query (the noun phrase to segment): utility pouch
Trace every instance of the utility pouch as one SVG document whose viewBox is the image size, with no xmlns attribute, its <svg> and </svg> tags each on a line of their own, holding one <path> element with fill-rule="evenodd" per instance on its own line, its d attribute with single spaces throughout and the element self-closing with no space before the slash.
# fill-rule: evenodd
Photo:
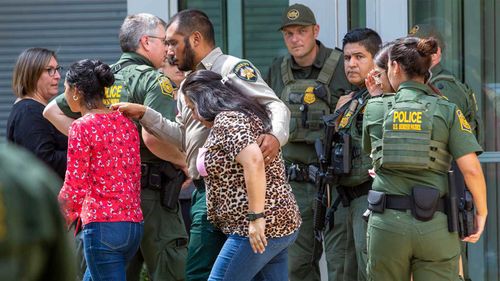
<svg viewBox="0 0 500 281">
<path fill-rule="evenodd" d="M 369 190 L 368 195 L 368 209 L 376 213 L 382 213 L 385 211 L 386 201 L 386 194 L 383 192 L 376 191 L 372 190 Z"/>
<path fill-rule="evenodd" d="M 336 175 L 342 175 L 349 174 L 351 169 L 352 158 L 351 135 L 344 133 L 340 134 L 339 132 L 336 137 L 337 142 L 332 150 L 332 159 L 333 173 Z"/>
<path fill-rule="evenodd" d="M 411 211 L 413 216 L 417 219 L 421 221 L 428 221 L 432 219 L 435 212 L 438 206 L 438 202 L 440 198 L 439 190 L 430 187 L 422 186 L 414 186 L 412 189 L 412 196 L 413 202 Z"/>
<path fill-rule="evenodd" d="M 149 189 L 154 190 L 161 190 L 162 186 L 162 181 L 161 172 L 158 166 L 150 166 L 149 168 L 148 187 Z"/>
<path fill-rule="evenodd" d="M 179 196 L 183 182 L 186 180 L 186 176 L 184 172 L 175 168 L 169 163 L 163 165 L 161 172 L 165 175 L 166 179 L 166 183 L 165 183 L 160 191 L 160 195 L 161 205 L 166 208 L 172 210 L 176 209 Z"/>
</svg>

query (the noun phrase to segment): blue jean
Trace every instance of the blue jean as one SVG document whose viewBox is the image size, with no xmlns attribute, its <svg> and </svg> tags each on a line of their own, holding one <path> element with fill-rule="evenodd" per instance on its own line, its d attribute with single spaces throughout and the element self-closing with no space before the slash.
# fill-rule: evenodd
<svg viewBox="0 0 500 281">
<path fill-rule="evenodd" d="M 127 264 L 137 251 L 139 247 L 143 234 L 144 223 L 122 222 L 94 222 L 85 225 L 83 231 L 84 254 L 87 263 L 87 267 L 83 281 L 114 280 L 126 280 L 126 268 Z"/>
<path fill-rule="evenodd" d="M 276 238 L 268 238 L 268 244 L 263 254 L 254 253 L 250 244 L 249 238 L 237 235 L 229 235 L 214 264 L 208 280 L 220 281 L 225 280 L 235 280 L 242 281 L 259 280 L 288 281 L 288 247 L 294 242 L 298 235 L 298 231 L 287 236 Z"/>
</svg>

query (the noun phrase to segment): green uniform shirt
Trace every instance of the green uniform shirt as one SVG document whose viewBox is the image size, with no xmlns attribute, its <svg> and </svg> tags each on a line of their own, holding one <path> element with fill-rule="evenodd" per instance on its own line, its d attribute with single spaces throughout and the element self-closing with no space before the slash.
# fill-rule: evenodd
<svg viewBox="0 0 500 281">
<path fill-rule="evenodd" d="M 482 149 L 477 142 L 460 110 L 457 106 L 443 99 L 439 99 L 435 113 L 433 117 L 431 139 L 437 141 L 447 144 L 448 152 L 456 159 L 473 152 L 480 154 Z M 381 167 L 377 172 L 373 185 L 373 190 L 382 191 L 390 194 L 403 195 L 410 195 L 412 186 L 420 185 L 432 186 L 440 190 L 442 196 L 447 193 L 448 189 L 447 175 L 429 170 L 402 171 L 400 170 L 388 169 Z M 371 145 L 367 138 L 369 136 L 373 140 L 382 138 L 382 126 L 384 111 L 383 104 L 377 98 L 373 101 L 369 103 L 365 111 L 365 118 L 363 124 L 363 128 L 364 140 L 363 138 L 364 151 L 371 151 Z M 427 85 L 410 81 L 401 84 L 395 97 L 395 101 L 403 99 L 418 99 L 424 95 L 432 91 Z"/>
<path fill-rule="evenodd" d="M 176 102 L 173 97 L 173 90 L 171 82 L 160 72 L 156 70 L 150 61 L 137 53 L 129 52 L 122 55 L 116 64 L 121 64 L 125 66 L 116 74 L 123 75 L 127 85 L 129 94 L 128 98 L 122 96 L 118 93 L 112 93 L 112 96 L 105 96 L 105 104 L 116 103 L 120 101 L 126 101 L 145 105 L 161 113 L 166 118 L 174 121 L 176 110 Z M 157 162 L 162 161 L 157 157 L 146 147 L 141 138 L 141 162 Z M 78 113 L 71 112 L 63 94 L 55 98 L 60 109 L 68 116 L 74 118 L 81 117 Z"/>
<path fill-rule="evenodd" d="M 367 104 L 365 108 L 363 119 L 363 124 L 362 143 L 363 151 L 367 154 L 371 154 L 372 147 L 371 146 L 372 142 L 382 139 L 383 131 L 384 112 L 385 112 L 384 100 L 395 95 L 391 94 L 387 95 L 385 94 L 378 97 L 373 97 L 369 99 Z"/>
<path fill-rule="evenodd" d="M 9 144 L 0 144 L 0 280 L 74 280 L 76 276 L 76 262 L 73 255 L 73 244 L 69 235 L 64 229 L 64 223 L 57 200 L 57 195 L 62 184 L 56 174 L 46 168 L 45 165 L 25 150 Z"/>
<path fill-rule="evenodd" d="M 317 79 L 325 62 L 333 51 L 333 49 L 325 47 L 319 40 L 315 42 L 319 46 L 319 50 L 315 60 L 311 66 L 307 67 L 301 67 L 291 57 L 291 66 L 293 77 L 298 80 L 301 79 Z M 283 155 L 286 160 L 291 162 L 309 164 L 318 162 L 314 145 L 303 143 L 295 142 L 289 143 L 283 147 Z M 333 76 L 328 86 L 329 89 L 332 94 L 331 104 L 332 108 L 332 112 L 325 112 L 325 114 L 332 114 L 339 97 L 352 89 L 345 75 L 343 57 L 341 56 L 335 68 Z M 271 87 L 279 97 L 285 87 L 282 77 L 281 65 L 283 60 L 290 55 L 275 58 L 268 72 L 266 79 L 267 84 Z"/>
<path fill-rule="evenodd" d="M 460 109 L 469 123 L 475 128 L 474 133 L 481 144 L 483 138 L 482 134 L 480 121 L 478 113 L 478 109 L 476 99 L 474 93 L 465 91 L 464 89 L 469 89 L 467 85 L 462 84 L 456 77 L 452 80 L 443 78 L 452 76 L 454 77 L 452 73 L 444 69 L 440 63 L 431 68 L 432 75 L 431 80 L 433 84 L 449 101 L 457 105 L 458 109 Z"/>
</svg>

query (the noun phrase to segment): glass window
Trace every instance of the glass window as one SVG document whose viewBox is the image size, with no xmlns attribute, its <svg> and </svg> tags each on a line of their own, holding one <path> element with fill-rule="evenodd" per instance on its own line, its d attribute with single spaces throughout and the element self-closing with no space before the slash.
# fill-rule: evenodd
<svg viewBox="0 0 500 281">
<path fill-rule="evenodd" d="M 450 71 L 456 76 L 463 80 L 463 70 L 462 29 L 462 1 L 450 0 L 435 1 L 433 0 L 409 0 L 408 6 L 409 12 L 409 29 L 415 25 L 426 25 L 431 26 L 439 32 L 443 43 L 442 51 L 443 53 L 442 64 L 444 68 Z"/>
<path fill-rule="evenodd" d="M 348 30 L 351 30 L 355 28 L 359 28 L 366 27 L 366 0 L 349 0 L 348 5 L 349 13 L 349 17 Z"/>
</svg>

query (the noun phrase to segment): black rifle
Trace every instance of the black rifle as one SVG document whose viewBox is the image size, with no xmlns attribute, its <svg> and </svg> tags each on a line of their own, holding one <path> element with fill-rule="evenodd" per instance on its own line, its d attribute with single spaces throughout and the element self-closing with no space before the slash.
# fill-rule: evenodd
<svg viewBox="0 0 500 281">
<path fill-rule="evenodd" d="M 335 136 L 336 138 L 335 124 L 337 119 L 346 112 L 352 101 L 360 98 L 365 91 L 358 91 L 349 102 L 347 102 L 333 113 L 322 117 L 326 129 L 325 134 L 325 140 L 323 144 L 320 139 L 316 139 L 315 144 L 315 148 L 319 162 L 319 168 L 316 172 L 313 168 L 309 168 L 309 174 L 315 173 L 315 178 L 316 194 L 314 204 L 314 233 L 315 239 L 313 245 L 313 256 L 311 262 L 315 263 L 315 257 L 318 244 L 321 244 L 323 240 L 323 230 L 325 229 L 326 221 L 326 216 L 328 205 L 328 185 L 334 181 L 334 168 L 332 164 L 332 149 Z M 333 217 L 329 219 L 333 222 Z"/>
<path fill-rule="evenodd" d="M 326 211 L 328 207 L 328 185 L 331 181 L 332 169 L 330 164 L 331 162 L 331 152 L 334 134 L 335 132 L 335 121 L 340 114 L 329 115 L 323 116 L 323 120 L 326 126 L 326 137 L 324 145 L 319 138 L 315 140 L 315 148 L 319 161 L 319 168 L 314 171 L 314 166 L 310 165 L 309 172 L 310 177 L 314 174 L 316 190 L 316 194 L 314 204 L 314 232 L 315 240 L 313 246 L 313 253 L 312 262 L 314 262 L 317 245 L 322 243 L 323 239 L 323 231 L 325 227 L 325 223 Z"/>
</svg>

